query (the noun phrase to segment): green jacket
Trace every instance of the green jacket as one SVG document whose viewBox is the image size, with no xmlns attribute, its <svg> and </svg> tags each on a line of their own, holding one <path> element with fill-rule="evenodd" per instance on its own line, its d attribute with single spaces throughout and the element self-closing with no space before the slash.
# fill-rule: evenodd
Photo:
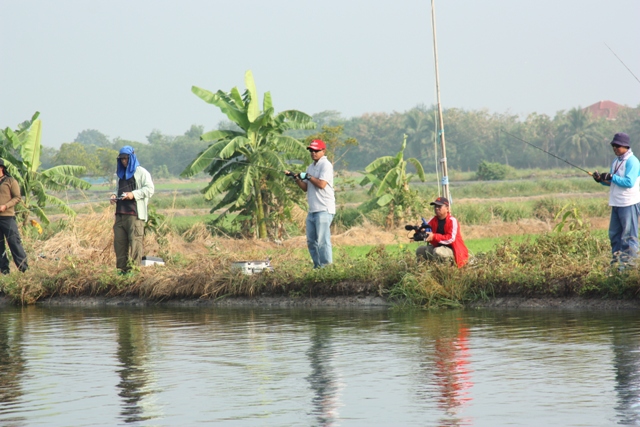
<svg viewBox="0 0 640 427">
<path fill-rule="evenodd" d="M 134 172 L 134 176 L 136 183 L 136 189 L 132 192 L 136 201 L 136 203 L 138 218 L 146 222 L 148 218 L 148 201 L 153 196 L 155 188 L 150 174 L 146 169 L 139 165 Z M 116 182 L 116 186 L 114 194 L 116 195 L 119 187 L 119 178 Z"/>
</svg>

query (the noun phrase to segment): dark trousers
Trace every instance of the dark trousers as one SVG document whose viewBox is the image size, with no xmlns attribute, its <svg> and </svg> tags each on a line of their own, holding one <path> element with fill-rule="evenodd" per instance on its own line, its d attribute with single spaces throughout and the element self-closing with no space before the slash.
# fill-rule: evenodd
<svg viewBox="0 0 640 427">
<path fill-rule="evenodd" d="M 3 274 L 8 274 L 10 270 L 9 265 L 9 260 L 6 249 L 5 242 L 6 241 L 8 245 L 15 264 L 21 272 L 26 271 L 28 267 L 26 254 L 23 248 L 15 217 L 10 217 L 0 217 L 0 272 Z"/>
</svg>

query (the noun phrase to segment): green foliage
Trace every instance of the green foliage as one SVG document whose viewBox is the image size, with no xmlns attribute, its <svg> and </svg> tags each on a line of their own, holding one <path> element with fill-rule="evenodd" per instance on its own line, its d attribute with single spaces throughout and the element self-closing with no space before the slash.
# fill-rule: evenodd
<svg viewBox="0 0 640 427">
<path fill-rule="evenodd" d="M 154 179 L 167 179 L 171 177 L 171 175 L 166 165 L 161 165 L 154 168 L 151 173 Z"/>
<path fill-rule="evenodd" d="M 111 148 L 111 143 L 106 135 L 103 134 L 97 130 L 93 129 L 88 129 L 80 132 L 75 139 L 74 142 L 79 143 L 88 148 L 90 147 L 107 148 Z"/>
<path fill-rule="evenodd" d="M 25 227 L 30 214 L 35 214 L 45 226 L 50 222 L 43 209 L 48 205 L 54 205 L 67 215 L 75 217 L 75 211 L 64 201 L 50 194 L 47 190 L 58 191 L 64 191 L 68 189 L 88 189 L 91 184 L 77 177 L 85 172 L 85 168 L 81 166 L 65 165 L 58 165 L 43 171 L 40 170 L 41 137 L 42 125 L 38 119 L 39 113 L 35 113 L 31 120 L 23 123 L 14 131 L 7 127 L 3 132 L 3 140 L 0 146 L 0 157 L 4 159 L 8 171 L 19 183 L 23 202 L 16 207 L 16 215 L 22 222 Z"/>
<path fill-rule="evenodd" d="M 191 177 L 205 170 L 213 178 L 202 191 L 207 201 L 225 195 L 214 203 L 211 211 L 227 209 L 216 221 L 222 221 L 229 213 L 237 213 L 238 217 L 245 218 L 239 226 L 248 234 L 264 238 L 268 236 L 268 222 L 273 235 L 278 235 L 283 229 L 282 222 L 287 219 L 292 205 L 300 199 L 300 193 L 281 171 L 291 169 L 291 162 L 309 163 L 309 156 L 302 142 L 285 134 L 288 130 L 316 128 L 310 116 L 295 110 L 287 110 L 275 115 L 270 92 L 265 93 L 261 112 L 258 105 L 258 96 L 251 71 L 247 71 L 245 78 L 246 91 L 241 95 L 238 89 L 234 87 L 227 93 L 220 90 L 215 93 L 193 86 L 192 92 L 205 101 L 219 108 L 240 130 L 214 130 L 201 136 L 202 140 L 210 142 L 210 146 L 200 153 L 180 174 L 184 177 Z"/>
<path fill-rule="evenodd" d="M 333 225 L 339 227 L 343 229 L 348 229 L 362 224 L 364 216 L 360 210 L 353 208 L 340 207 L 337 210 L 333 220 Z"/>
<path fill-rule="evenodd" d="M 569 233 L 571 233 L 584 230 L 589 228 L 589 224 L 588 221 L 584 220 L 579 210 L 575 205 L 567 204 L 556 214 L 555 219 L 560 220 L 555 226 L 553 231 L 558 233 L 562 232 L 566 225 Z"/>
<path fill-rule="evenodd" d="M 73 165 L 85 167 L 85 175 L 97 175 L 100 168 L 100 160 L 96 154 L 87 152 L 84 145 L 75 142 L 73 143 L 63 143 L 58 152 L 53 159 L 55 165 Z"/>
<path fill-rule="evenodd" d="M 369 164 L 365 169 L 365 175 L 360 182 L 361 187 L 371 184 L 368 193 L 372 198 L 367 202 L 361 205 L 359 209 L 365 213 L 384 208 L 388 211 L 386 223 L 387 228 L 393 228 L 400 222 L 404 221 L 406 216 L 415 217 L 419 216 L 424 209 L 424 202 L 415 190 L 410 189 L 409 184 L 413 175 L 406 172 L 407 163 L 411 164 L 416 169 L 418 178 L 424 182 L 425 176 L 422 166 L 418 160 L 414 158 L 404 159 L 404 153 L 407 142 L 407 135 L 404 136 L 401 150 L 394 157 L 388 156 L 382 157 Z"/>
<path fill-rule="evenodd" d="M 498 163 L 492 163 L 482 160 L 478 166 L 477 177 L 478 180 L 488 181 L 493 180 L 504 180 L 507 176 L 509 172 L 509 167 L 505 165 Z"/>
</svg>

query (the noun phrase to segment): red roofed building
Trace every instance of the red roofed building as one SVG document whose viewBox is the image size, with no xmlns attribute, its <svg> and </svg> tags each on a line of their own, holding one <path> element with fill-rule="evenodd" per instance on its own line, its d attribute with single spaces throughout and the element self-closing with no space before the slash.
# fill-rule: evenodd
<svg viewBox="0 0 640 427">
<path fill-rule="evenodd" d="M 626 108 L 626 106 L 615 103 L 611 101 L 601 101 L 594 104 L 583 109 L 583 111 L 589 111 L 593 118 L 604 118 L 607 120 L 615 120 L 617 116 L 619 110 Z"/>
</svg>

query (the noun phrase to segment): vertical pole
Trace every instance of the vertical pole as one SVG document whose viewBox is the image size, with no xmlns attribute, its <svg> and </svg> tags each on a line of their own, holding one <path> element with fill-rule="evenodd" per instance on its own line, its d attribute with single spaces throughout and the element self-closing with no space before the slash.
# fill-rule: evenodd
<svg viewBox="0 0 640 427">
<path fill-rule="evenodd" d="M 434 0 L 431 0 L 431 15 L 433 35 L 434 53 L 436 87 L 438 114 L 438 130 L 441 146 L 442 158 L 440 159 L 442 174 L 442 184 L 443 196 L 451 201 L 449 189 L 448 175 L 444 127 L 442 108 L 440 92 L 438 62 L 437 45 L 436 30 L 435 7 Z"/>
</svg>

